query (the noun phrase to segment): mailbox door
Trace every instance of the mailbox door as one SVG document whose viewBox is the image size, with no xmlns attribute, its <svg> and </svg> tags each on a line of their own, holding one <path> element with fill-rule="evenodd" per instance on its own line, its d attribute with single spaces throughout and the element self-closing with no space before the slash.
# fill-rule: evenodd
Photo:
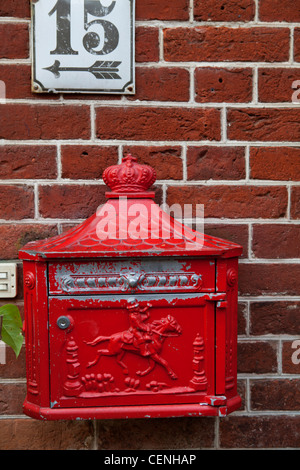
<svg viewBox="0 0 300 470">
<path fill-rule="evenodd" d="M 214 394 L 215 384 L 215 302 L 200 294 L 153 294 L 136 296 L 135 300 L 126 295 L 87 297 L 55 297 L 49 299 L 50 379 L 51 408 L 69 407 L 85 407 L 147 404 L 190 403 L 198 402 L 208 394 Z"/>
</svg>

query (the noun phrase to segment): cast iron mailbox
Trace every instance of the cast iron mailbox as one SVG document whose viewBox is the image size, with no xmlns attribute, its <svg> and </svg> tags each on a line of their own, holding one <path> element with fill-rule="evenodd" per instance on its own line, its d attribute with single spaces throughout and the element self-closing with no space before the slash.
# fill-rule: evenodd
<svg viewBox="0 0 300 470">
<path fill-rule="evenodd" d="M 27 375 L 27 394 L 24 406 L 24 413 L 37 419 L 83 419 L 188 416 L 224 416 L 240 407 L 241 400 L 237 392 L 237 293 L 238 257 L 243 250 L 239 245 L 194 231 L 169 216 L 154 201 L 154 194 L 149 189 L 156 179 L 155 172 L 150 166 L 140 164 L 130 155 L 126 155 L 121 164 L 107 168 L 103 175 L 104 181 L 112 190 L 106 193 L 107 201 L 94 215 L 67 233 L 45 240 L 28 243 L 20 252 L 24 273 L 25 328 Z"/>
</svg>

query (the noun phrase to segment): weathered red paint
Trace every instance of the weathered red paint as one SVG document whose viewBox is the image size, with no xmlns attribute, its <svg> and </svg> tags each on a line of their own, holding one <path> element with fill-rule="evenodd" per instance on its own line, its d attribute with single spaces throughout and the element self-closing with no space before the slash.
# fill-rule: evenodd
<svg viewBox="0 0 300 470">
<path fill-rule="evenodd" d="M 75 228 L 62 235 L 46 240 L 28 243 L 19 253 L 24 270 L 25 326 L 27 373 L 27 395 L 23 410 L 27 415 L 40 419 L 79 419 L 185 416 L 224 416 L 240 407 L 241 400 L 237 393 L 236 349 L 237 337 L 237 285 L 238 257 L 242 251 L 240 245 L 192 231 L 164 213 L 153 200 L 155 194 L 147 189 L 155 182 L 155 172 L 151 167 L 140 165 L 130 156 L 126 156 L 121 164 L 106 169 L 102 178 L 113 191 L 107 193 L 108 202 L 97 213 Z M 141 220 L 149 229 L 143 238 L 132 238 L 128 229 L 133 220 L 135 204 L 139 204 Z M 109 238 L 99 237 L 99 223 L 103 229 L 103 219 L 113 232 Z M 117 227 L 113 226 L 113 217 L 117 216 Z"/>
</svg>

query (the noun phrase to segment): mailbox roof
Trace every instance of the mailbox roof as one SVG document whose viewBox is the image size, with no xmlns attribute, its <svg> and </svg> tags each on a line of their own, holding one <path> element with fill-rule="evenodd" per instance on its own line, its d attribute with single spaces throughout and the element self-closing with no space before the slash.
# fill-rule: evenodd
<svg viewBox="0 0 300 470">
<path fill-rule="evenodd" d="M 239 256 L 242 252 L 242 247 L 238 244 L 197 232 L 187 227 L 171 217 L 154 202 L 154 193 L 147 190 L 155 180 L 155 172 L 151 167 L 144 165 L 139 165 L 134 158 L 129 155 L 123 159 L 122 164 L 107 168 L 103 175 L 104 181 L 113 191 L 106 193 L 108 200 L 104 205 L 99 207 L 96 213 L 82 223 L 63 234 L 47 239 L 39 241 L 30 242 L 18 252 L 21 259 L 45 259 L 119 257 L 184 256 L 215 256 L 228 257 Z"/>
</svg>

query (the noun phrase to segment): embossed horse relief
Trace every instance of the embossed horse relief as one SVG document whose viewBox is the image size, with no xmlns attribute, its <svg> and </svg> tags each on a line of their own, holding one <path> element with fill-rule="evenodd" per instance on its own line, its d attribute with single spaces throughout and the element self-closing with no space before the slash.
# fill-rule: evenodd
<svg viewBox="0 0 300 470">
<path fill-rule="evenodd" d="M 139 355 L 148 359 L 149 365 L 144 371 L 136 371 L 137 375 L 142 377 L 150 373 L 157 364 L 161 365 L 172 379 L 177 379 L 177 376 L 168 363 L 161 355 L 164 342 L 167 338 L 174 336 L 178 336 L 182 333 L 182 329 L 174 317 L 170 315 L 150 323 L 144 323 L 150 317 L 149 310 L 152 304 L 147 304 L 146 307 L 141 307 L 139 303 L 134 299 L 129 299 L 127 307 L 130 326 L 128 330 L 118 332 L 109 336 L 98 336 L 92 341 L 86 343 L 93 347 L 103 342 L 108 342 L 105 348 L 97 350 L 96 358 L 88 364 L 88 368 L 96 365 L 102 356 L 116 356 L 116 361 L 122 367 L 124 375 L 128 375 L 128 369 L 126 365 L 122 360 L 126 352 L 130 352 Z"/>
</svg>

